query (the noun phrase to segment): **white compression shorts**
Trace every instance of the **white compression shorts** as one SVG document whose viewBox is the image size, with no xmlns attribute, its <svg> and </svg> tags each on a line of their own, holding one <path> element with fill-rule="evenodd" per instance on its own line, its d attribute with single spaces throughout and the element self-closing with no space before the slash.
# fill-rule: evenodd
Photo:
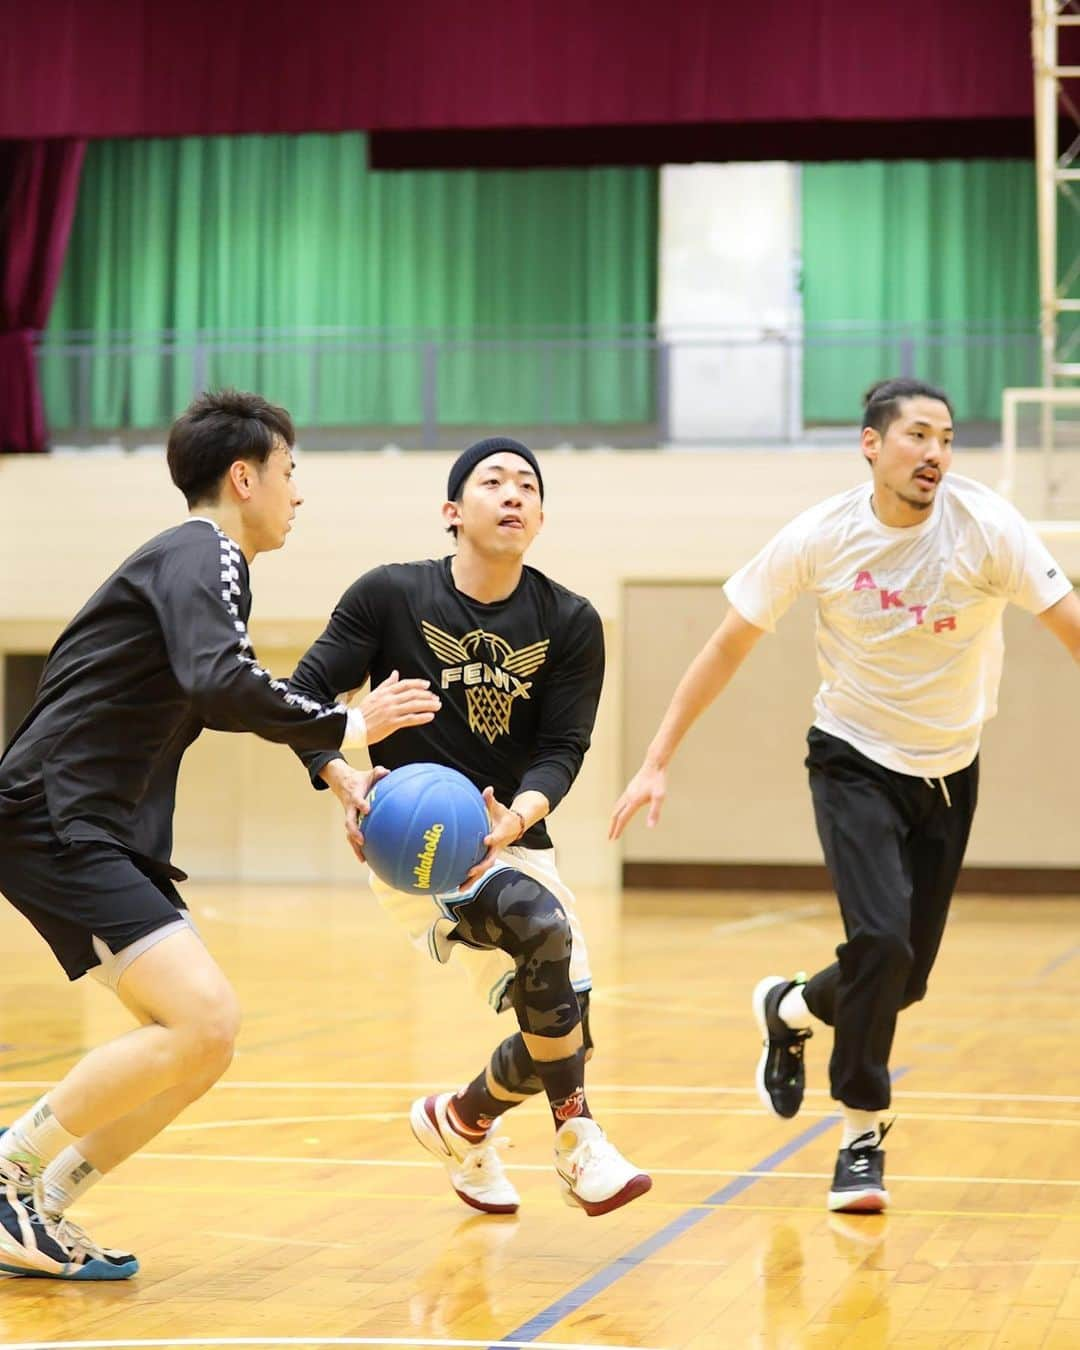
<svg viewBox="0 0 1080 1350">
<path fill-rule="evenodd" d="M 89 969 L 88 974 L 115 994 L 121 977 L 134 960 L 161 941 L 178 932 L 191 931 L 201 937 L 187 910 L 178 910 L 176 920 L 162 926 L 115 953 L 95 934 L 92 938 L 93 949 L 99 960 L 99 964 Z"/>
<path fill-rule="evenodd" d="M 450 964 L 464 972 L 474 991 L 498 1013 L 509 1007 L 508 990 L 515 969 L 513 957 L 499 949 L 479 950 L 456 941 L 450 936 L 457 922 L 453 909 L 467 902 L 461 895 L 442 897 L 406 893 L 390 888 L 369 870 L 370 885 L 383 908 L 407 931 L 410 941 L 442 965 Z M 495 866 L 472 890 L 478 890 L 497 870 L 514 869 L 538 882 L 554 895 L 567 914 L 572 933 L 571 980 L 575 992 L 585 992 L 593 987 L 588 952 L 573 893 L 564 885 L 557 871 L 554 848 L 538 849 L 512 846 L 499 852 Z"/>
</svg>

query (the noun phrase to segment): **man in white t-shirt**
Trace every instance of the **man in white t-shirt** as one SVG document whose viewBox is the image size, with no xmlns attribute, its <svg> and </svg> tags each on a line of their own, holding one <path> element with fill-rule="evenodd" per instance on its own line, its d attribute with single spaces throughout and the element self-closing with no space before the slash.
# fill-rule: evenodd
<svg viewBox="0 0 1080 1350">
<path fill-rule="evenodd" d="M 879 382 L 866 396 L 860 447 L 872 470 L 872 483 L 835 496 L 796 517 L 725 584 L 729 613 L 684 674 L 639 770 L 615 805 L 610 834 L 617 839 L 636 810 L 648 803 L 648 825 L 656 825 L 665 795 L 667 765 L 690 725 L 722 691 L 763 633 L 772 631 L 798 594 L 809 590 L 817 599 L 816 649 L 821 677 L 806 757 L 816 822 L 846 931 L 835 963 L 806 980 L 767 976 L 754 990 L 753 1007 L 765 1044 L 756 1072 L 759 1095 L 774 1115 L 791 1118 L 801 1106 L 805 1083 L 802 1051 L 815 1019 L 834 1028 L 830 1089 L 843 1108 L 843 1134 L 828 1204 L 832 1210 L 877 1212 L 887 1205 L 882 1144 L 890 1099 L 889 1057 L 899 1010 L 924 997 L 969 835 L 977 794 L 981 726 L 995 714 L 1003 651 L 1001 615 L 1010 601 L 1035 614 L 1080 662 L 1080 599 L 1031 526 L 1006 500 L 970 479 L 951 474 L 953 417 L 946 394 L 915 380 Z"/>
</svg>

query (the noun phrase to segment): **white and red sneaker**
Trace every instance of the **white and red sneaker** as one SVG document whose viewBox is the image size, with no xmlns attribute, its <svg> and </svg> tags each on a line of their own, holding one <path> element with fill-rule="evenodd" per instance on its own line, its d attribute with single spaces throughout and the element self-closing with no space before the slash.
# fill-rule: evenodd
<svg viewBox="0 0 1080 1350">
<path fill-rule="evenodd" d="M 465 1204 L 484 1213 L 515 1214 L 520 1206 L 520 1197 L 506 1175 L 497 1149 L 508 1141 L 493 1134 L 499 1121 L 493 1123 L 484 1139 L 477 1143 L 472 1143 L 454 1130 L 447 1118 L 447 1106 L 453 1094 L 449 1092 L 415 1100 L 410 1108 L 410 1124 L 416 1139 L 445 1165 L 454 1191 Z"/>
<path fill-rule="evenodd" d="M 598 1216 L 619 1208 L 649 1191 L 652 1185 L 651 1177 L 638 1169 L 621 1155 L 592 1118 L 581 1116 L 565 1121 L 556 1133 L 555 1166 L 561 1182 L 565 1204 L 583 1208 L 589 1216 Z"/>
</svg>

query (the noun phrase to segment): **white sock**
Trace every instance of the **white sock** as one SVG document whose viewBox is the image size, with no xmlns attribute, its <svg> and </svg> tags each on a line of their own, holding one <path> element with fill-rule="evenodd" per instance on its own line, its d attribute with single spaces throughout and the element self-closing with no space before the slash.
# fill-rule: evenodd
<svg viewBox="0 0 1080 1350">
<path fill-rule="evenodd" d="M 783 1022 L 793 1030 L 810 1029 L 813 1018 L 806 1004 L 804 996 L 805 985 L 797 982 L 782 998 L 777 1009 L 778 1014 Z"/>
<path fill-rule="evenodd" d="M 861 1147 L 877 1147 L 881 1138 L 880 1126 L 883 1113 L 878 1111 L 866 1111 L 842 1106 L 844 1122 L 841 1148 L 849 1148 L 859 1139 Z M 872 1135 L 872 1140 L 867 1140 L 866 1135 Z"/>
<path fill-rule="evenodd" d="M 42 1178 L 46 1210 L 51 1216 L 65 1213 L 85 1192 L 102 1179 L 102 1175 L 83 1155 L 76 1146 L 66 1147 L 45 1169 Z"/>
<path fill-rule="evenodd" d="M 48 1163 L 65 1149 L 76 1144 L 78 1137 L 69 1133 L 54 1116 L 46 1095 L 12 1123 L 8 1130 L 0 1138 L 0 1156 L 18 1165 L 28 1177 L 36 1177 Z"/>
</svg>

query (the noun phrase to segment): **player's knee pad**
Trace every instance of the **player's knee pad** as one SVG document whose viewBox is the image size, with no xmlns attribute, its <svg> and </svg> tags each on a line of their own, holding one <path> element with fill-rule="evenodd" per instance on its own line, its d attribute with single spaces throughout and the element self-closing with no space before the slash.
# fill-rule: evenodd
<svg viewBox="0 0 1080 1350">
<path fill-rule="evenodd" d="M 580 1024 L 580 1010 L 567 974 L 548 964 L 535 970 L 528 979 L 517 978 L 514 983 L 513 1002 L 519 1025 L 524 1033 L 543 1037 L 562 1038 Z"/>
<path fill-rule="evenodd" d="M 531 1034 L 556 1037 L 568 1034 L 580 1021 L 579 1003 L 570 978 L 572 935 L 568 915 L 552 893 L 532 878 L 510 869 L 497 873 L 471 904 L 458 912 L 462 937 L 479 945 L 496 945 L 514 958 L 516 968 L 510 996 L 522 1030 Z"/>
<path fill-rule="evenodd" d="M 569 961 L 572 943 L 572 934 L 568 916 L 553 894 L 531 878 L 519 877 L 504 893 L 500 912 L 511 941 L 508 948 L 518 961 L 560 962 Z"/>
<path fill-rule="evenodd" d="M 491 1075 L 497 1084 L 512 1095 L 534 1095 L 542 1091 L 542 1082 L 536 1074 L 532 1059 L 519 1032 L 501 1042 L 493 1054 L 490 1064 Z"/>
<path fill-rule="evenodd" d="M 521 873 L 508 869 L 497 873 L 471 904 L 459 911 L 459 924 L 467 940 L 477 940 L 478 945 L 497 946 L 513 956 L 519 967 L 530 960 L 548 962 L 569 961 L 572 939 L 569 918 L 555 896 L 537 881 Z"/>
</svg>

